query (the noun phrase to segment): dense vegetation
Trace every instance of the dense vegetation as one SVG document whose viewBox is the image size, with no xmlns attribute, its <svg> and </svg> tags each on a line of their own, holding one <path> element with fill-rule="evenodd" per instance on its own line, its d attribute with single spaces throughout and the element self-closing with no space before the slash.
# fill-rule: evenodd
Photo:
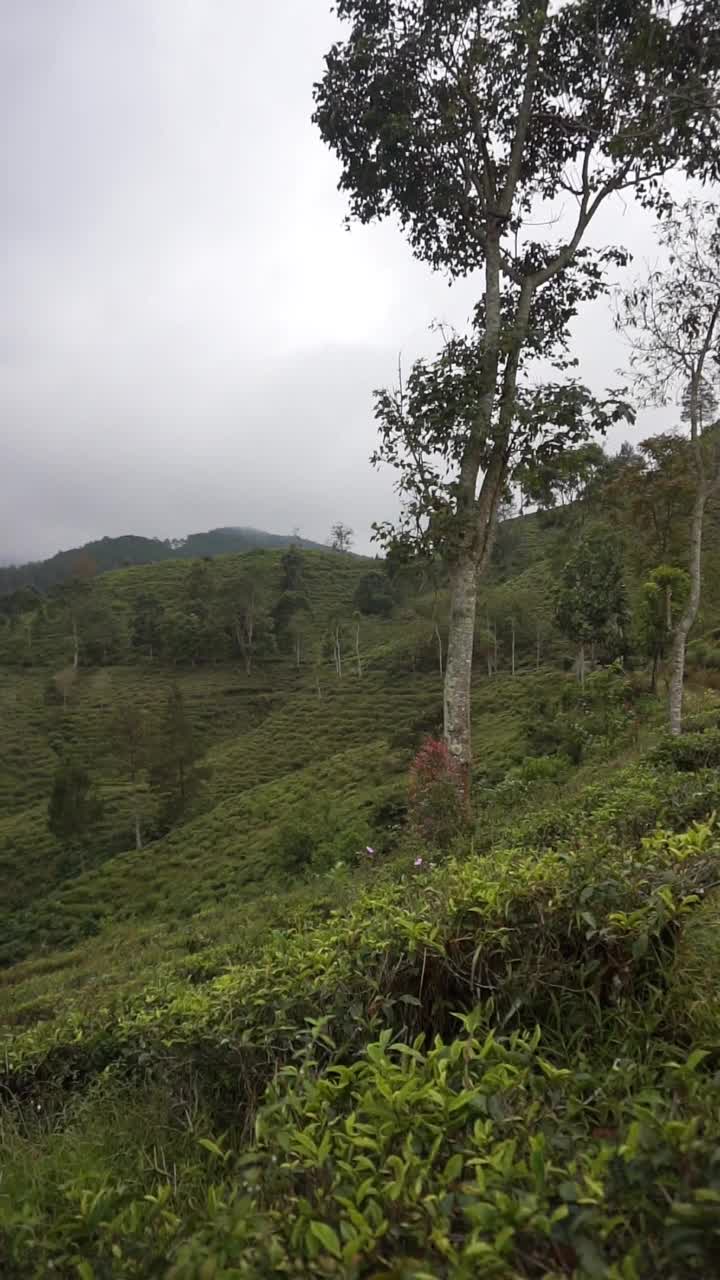
<svg viewBox="0 0 720 1280">
<path fill-rule="evenodd" d="M 480 271 L 485 284 L 468 333 L 451 335 L 436 360 L 415 362 L 406 383 L 376 395 L 380 459 L 396 468 L 405 508 L 398 528 L 378 527 L 384 560 L 349 556 L 354 531 L 338 521 L 328 552 L 294 544 L 225 555 L 247 531 L 220 530 L 175 544 L 100 543 L 5 576 L 0 611 L 0 871 L 0 1273 L 9 1279 L 256 1280 L 275 1277 L 681 1280 L 720 1273 L 720 537 L 719 527 L 720 224 L 713 204 L 674 205 L 660 180 L 675 167 L 702 181 L 720 177 L 718 12 L 710 0 L 589 2 L 339 0 L 347 37 L 330 51 L 316 95 L 316 123 L 339 159 L 352 214 L 363 222 L 395 213 L 418 257 L 456 277 Z M 619 314 L 632 343 L 635 399 L 679 400 L 679 428 L 609 456 L 596 437 L 636 411 L 618 392 L 599 400 L 568 373 L 573 316 L 607 289 L 606 265 L 626 266 L 623 248 L 596 251 L 582 242 L 598 207 L 623 190 L 660 214 L 668 264 L 628 291 Z M 538 201 L 572 195 L 578 219 L 568 241 L 527 238 Z M 561 380 L 532 383 L 538 356 Z"/>
<path fill-rule="evenodd" d="M 6 892 L 0 917 L 4 1103 L 0 1235 L 4 1276 L 73 1276 L 460 1275 L 688 1275 L 716 1259 L 716 1235 L 715 941 L 720 703 L 712 689 L 716 599 L 708 594 L 688 692 L 692 717 L 680 742 L 665 740 L 663 682 L 650 694 L 650 655 L 642 643 L 643 577 L 655 550 L 640 551 L 633 502 L 617 499 L 626 614 L 625 667 L 612 663 L 617 635 L 598 629 L 581 686 L 574 633 L 562 630 L 562 574 L 570 529 L 591 536 L 620 469 L 610 460 L 598 500 L 594 485 L 569 506 L 503 523 L 479 613 L 473 710 L 480 750 L 472 830 L 417 754 L 410 790 L 407 766 L 442 723 L 442 659 L 447 639 L 447 595 L 442 567 L 294 550 L 130 568 L 70 584 L 39 606 L 7 616 L 1 635 L 4 737 L 0 847 Z M 192 644 L 150 647 L 145 621 L 170 618 L 202 622 Z M 255 624 L 249 662 L 233 625 L 250 601 Z"/>
</svg>

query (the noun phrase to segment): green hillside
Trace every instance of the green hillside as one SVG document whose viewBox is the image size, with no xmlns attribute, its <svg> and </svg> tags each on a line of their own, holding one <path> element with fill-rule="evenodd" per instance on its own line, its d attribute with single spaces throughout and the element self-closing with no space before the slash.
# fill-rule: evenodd
<svg viewBox="0 0 720 1280">
<path fill-rule="evenodd" d="M 149 538 L 137 535 L 124 535 L 93 540 L 78 547 L 59 552 L 45 560 L 16 565 L 0 565 L 0 597 L 24 587 L 44 592 L 68 577 L 79 559 L 90 558 L 100 573 L 131 565 L 145 565 L 175 559 L 243 552 L 255 549 L 280 549 L 295 544 L 304 549 L 322 549 L 321 544 L 296 536 L 274 534 L 252 528 L 226 527 L 188 535 L 179 539 Z"/>
<path fill-rule="evenodd" d="M 552 579 L 564 529 L 535 517 L 505 524 L 479 608 L 473 711 L 477 767 L 474 827 L 437 839 L 407 821 L 408 768 L 423 739 L 440 728 L 447 603 L 443 580 L 416 570 L 394 578 L 390 605 L 373 577 L 377 613 L 358 610 L 358 584 L 383 566 L 361 558 L 306 550 L 296 562 L 272 551 L 122 568 L 6 621 L 0 634 L 2 725 L 0 780 L 0 1009 L 3 1095 L 0 1248 L 3 1276 L 120 1277 L 410 1276 L 635 1276 L 708 1274 L 716 1251 L 718 1007 L 713 983 L 719 846 L 712 816 L 720 801 L 720 700 L 707 667 L 695 665 L 688 680 L 688 732 L 676 746 L 663 738 L 664 700 L 649 695 L 647 675 L 599 666 L 580 696 L 569 646 L 553 623 Z M 200 781 L 185 810 L 162 824 L 162 795 L 149 764 L 132 785 L 114 734 L 118 708 L 134 708 L 156 732 L 173 689 L 180 692 Z M 64 840 L 48 830 L 48 802 L 61 761 L 71 759 L 85 770 L 102 805 L 83 838 Z M 145 640 L 149 599 L 175 627 L 197 620 L 186 650 L 150 656 Z M 248 665 L 222 608 L 251 598 L 258 632 Z M 80 661 L 62 699 L 55 677 L 72 669 L 75 620 Z M 141 795 L 145 845 L 134 849 L 133 812 Z M 709 607 L 697 643 L 716 624 Z"/>
</svg>

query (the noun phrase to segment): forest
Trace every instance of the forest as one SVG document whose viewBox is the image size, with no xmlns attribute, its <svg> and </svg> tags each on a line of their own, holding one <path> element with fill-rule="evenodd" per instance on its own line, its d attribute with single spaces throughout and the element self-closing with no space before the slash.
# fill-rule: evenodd
<svg viewBox="0 0 720 1280">
<path fill-rule="evenodd" d="M 339 31 L 314 90 L 313 125 L 335 159 L 351 225 L 393 219 L 429 270 L 478 285 L 466 330 L 438 329 L 438 347 L 374 393 L 377 465 L 392 470 L 401 502 L 399 520 L 374 525 L 376 556 L 354 554 L 354 531 L 339 519 L 325 547 L 293 537 L 222 528 L 175 542 L 107 538 L 0 577 L 0 1273 L 9 1280 L 264 1280 L 268 1277 L 555 1280 L 683 1280 L 720 1274 L 720 214 L 720 14 L 710 0 L 569 0 L 554 6 L 539 0 L 338 0 Z M 615 387 L 590 389 L 574 349 L 574 321 L 598 301 L 611 310 L 628 358 Z M 623 244 L 598 249 L 592 222 L 614 198 L 638 202 L 655 223 L 655 266 L 631 261 Z M 663 405 L 670 426 L 639 438 L 640 413 Z M 562 199 L 564 218 L 537 215 Z"/>
</svg>

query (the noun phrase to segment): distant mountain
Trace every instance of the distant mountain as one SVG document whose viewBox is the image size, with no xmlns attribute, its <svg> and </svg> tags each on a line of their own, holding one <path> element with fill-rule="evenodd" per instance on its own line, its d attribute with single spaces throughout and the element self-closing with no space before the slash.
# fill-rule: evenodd
<svg viewBox="0 0 720 1280">
<path fill-rule="evenodd" d="M 61 551 L 45 560 L 0 567 L 0 595 L 5 595 L 24 586 L 43 592 L 70 576 L 79 557 L 94 561 L 98 574 L 129 565 L 154 563 L 169 559 L 190 558 L 248 551 L 254 549 L 280 549 L 294 544 L 305 549 L 327 549 L 322 544 L 290 535 L 275 534 L 249 527 L 224 527 L 204 532 L 194 533 L 180 539 L 161 539 L 132 535 L 102 538 L 68 550 Z"/>
</svg>

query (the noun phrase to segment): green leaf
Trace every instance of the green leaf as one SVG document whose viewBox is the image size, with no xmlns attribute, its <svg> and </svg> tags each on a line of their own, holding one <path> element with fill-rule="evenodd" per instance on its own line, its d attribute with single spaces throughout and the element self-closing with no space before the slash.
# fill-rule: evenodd
<svg viewBox="0 0 720 1280">
<path fill-rule="evenodd" d="M 334 1229 L 328 1224 L 313 1219 L 310 1223 L 310 1232 L 328 1252 L 338 1259 L 341 1257 L 341 1248 L 338 1236 Z"/>
<path fill-rule="evenodd" d="M 444 1177 L 447 1182 L 454 1182 L 461 1176 L 463 1168 L 463 1157 L 461 1153 L 456 1153 L 447 1160 L 444 1171 Z"/>
<path fill-rule="evenodd" d="M 699 1049 L 695 1049 L 688 1057 L 686 1064 L 686 1068 L 692 1072 L 708 1055 L 709 1051 Z"/>
<path fill-rule="evenodd" d="M 208 1138 L 202 1138 L 198 1140 L 199 1145 L 218 1158 L 225 1161 L 227 1154 L 214 1142 Z"/>
</svg>

